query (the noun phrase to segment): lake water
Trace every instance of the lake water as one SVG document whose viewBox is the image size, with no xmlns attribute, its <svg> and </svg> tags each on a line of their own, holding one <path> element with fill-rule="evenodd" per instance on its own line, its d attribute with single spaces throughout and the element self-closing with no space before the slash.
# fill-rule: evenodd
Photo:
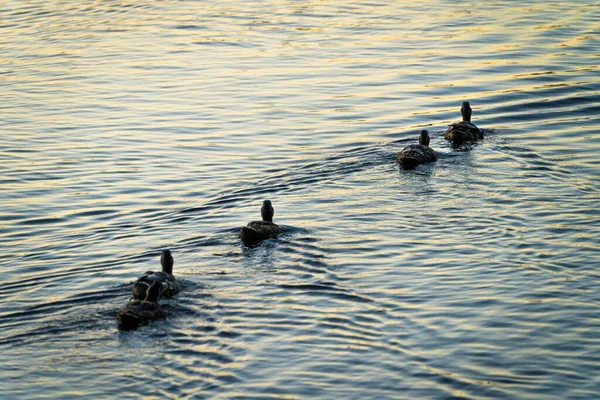
<svg viewBox="0 0 600 400">
<path fill-rule="evenodd" d="M 600 399 L 600 4 L 596 1 L 421 1 L 403 2 L 306 0 L 302 1 L 25 1 L 7 0 L 0 5 L 1 162 L 0 167 L 0 397 L 9 399 L 132 398 L 219 399 Z M 170 247 L 184 291 L 163 304 L 171 316 L 131 332 L 118 332 L 114 316 L 128 300 L 132 281 L 144 271 L 159 267 L 159 253 Z M 236 236 L 241 226 L 260 217 L 261 202 L 271 198 L 284 234 L 253 249 L 244 248 Z M 461 101 L 471 101 L 474 122 L 489 132 L 477 145 L 454 149 L 442 137 L 447 125 L 459 119 Z M 405 172 L 396 164 L 396 153 L 415 140 L 425 127 L 440 158 L 436 163 Z"/>
</svg>

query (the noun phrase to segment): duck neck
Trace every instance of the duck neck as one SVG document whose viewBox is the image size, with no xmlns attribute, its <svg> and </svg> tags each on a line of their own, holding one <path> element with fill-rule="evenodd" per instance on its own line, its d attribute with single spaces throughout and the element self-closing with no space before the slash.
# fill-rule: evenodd
<svg viewBox="0 0 600 400">
<path fill-rule="evenodd" d="M 265 204 L 261 209 L 261 215 L 263 222 L 268 222 L 272 223 L 273 222 L 274 210 L 270 204 Z"/>
<path fill-rule="evenodd" d="M 169 250 L 164 250 L 161 254 L 161 261 L 162 271 L 166 273 L 171 274 L 173 273 L 173 267 L 174 261 L 172 256 Z"/>
<path fill-rule="evenodd" d="M 471 122 L 471 120 L 472 110 L 468 104 L 463 104 L 461 111 L 462 117 L 464 122 Z"/>
</svg>

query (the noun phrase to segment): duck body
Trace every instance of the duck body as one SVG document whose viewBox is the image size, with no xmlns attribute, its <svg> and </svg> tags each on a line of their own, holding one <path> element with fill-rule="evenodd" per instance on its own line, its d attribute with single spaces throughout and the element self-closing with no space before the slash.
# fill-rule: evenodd
<svg viewBox="0 0 600 400">
<path fill-rule="evenodd" d="M 437 157 L 434 151 L 429 147 L 430 139 L 427 130 L 422 130 L 419 139 L 419 143 L 406 146 L 403 150 L 398 153 L 397 159 L 404 169 L 410 169 L 414 168 L 418 165 L 433 162 L 437 160 Z"/>
<path fill-rule="evenodd" d="M 138 299 L 132 298 L 118 314 L 116 318 L 119 330 L 131 330 L 135 329 L 140 325 L 151 321 L 165 318 L 167 316 L 167 312 L 163 310 L 158 302 L 161 289 L 161 285 L 159 281 L 155 281 L 147 288 L 144 299 Z"/>
<path fill-rule="evenodd" d="M 266 221 L 252 221 L 246 226 L 242 227 L 239 234 L 239 238 L 243 241 L 245 245 L 252 246 L 257 244 L 267 239 L 276 238 L 281 232 L 281 228 L 276 224 L 272 222 Z"/>
<path fill-rule="evenodd" d="M 456 144 L 483 139 L 484 135 L 483 131 L 471 122 L 472 110 L 468 101 L 462 102 L 461 113 L 463 120 L 459 122 L 450 124 L 444 135 L 444 138 Z"/>
<path fill-rule="evenodd" d="M 153 271 L 147 271 L 144 275 L 138 278 L 133 287 L 132 292 L 134 299 L 142 300 L 145 296 L 146 291 L 153 282 L 158 282 L 160 285 L 160 293 L 159 297 L 164 298 L 172 297 L 180 292 L 181 288 L 180 284 L 173 275 L 162 271 L 155 272 Z"/>
<path fill-rule="evenodd" d="M 470 141 L 476 141 L 484 137 L 483 131 L 474 124 L 470 122 L 466 121 L 461 121 L 461 122 L 450 124 L 444 135 L 445 139 L 457 144 Z"/>
<path fill-rule="evenodd" d="M 274 210 L 270 200 L 264 200 L 261 210 L 262 221 L 253 221 L 240 229 L 239 237 L 246 246 L 254 246 L 267 239 L 276 237 L 281 233 L 281 229 L 277 224 L 273 223 Z"/>
<path fill-rule="evenodd" d="M 134 283 L 132 290 L 133 299 L 142 300 L 146 297 L 147 291 L 155 282 L 158 284 L 159 291 L 158 298 L 168 297 L 172 297 L 181 291 L 181 285 L 173 275 L 173 269 L 174 261 L 170 251 L 164 249 L 161 253 L 161 259 L 162 271 L 155 272 L 153 271 L 148 271 Z"/>
<path fill-rule="evenodd" d="M 137 328 L 138 326 L 153 320 L 163 319 L 167 316 L 167 312 L 163 310 L 157 302 L 135 299 L 131 299 L 117 315 L 116 319 L 118 323 L 119 330 L 132 330 Z"/>
<path fill-rule="evenodd" d="M 423 164 L 433 162 L 437 160 L 437 157 L 434 151 L 429 146 L 425 146 L 420 144 L 414 144 L 406 146 L 398 155 L 397 158 L 398 161 L 403 167 L 408 169 L 413 168 L 420 164 Z"/>
</svg>

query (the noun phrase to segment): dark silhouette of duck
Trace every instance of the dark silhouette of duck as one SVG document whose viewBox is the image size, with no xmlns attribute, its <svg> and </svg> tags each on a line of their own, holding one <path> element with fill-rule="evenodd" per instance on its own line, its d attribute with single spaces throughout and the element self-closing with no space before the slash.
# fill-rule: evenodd
<svg viewBox="0 0 600 400">
<path fill-rule="evenodd" d="M 419 143 L 406 146 L 402 151 L 398 153 L 397 159 L 404 169 L 410 169 L 414 168 L 418 165 L 433 162 L 437 160 L 437 157 L 434 151 L 429 147 L 430 139 L 427 130 L 422 130 L 419 139 Z"/>
<path fill-rule="evenodd" d="M 181 289 L 181 285 L 172 274 L 173 270 L 174 260 L 169 249 L 161 251 L 161 259 L 162 271 L 155 272 L 153 271 L 148 271 L 134 283 L 132 290 L 133 299 L 143 300 L 146 296 L 147 290 L 154 282 L 158 282 L 160 286 L 159 298 L 167 297 L 171 297 L 177 294 Z"/>
<path fill-rule="evenodd" d="M 239 235 L 239 237 L 246 246 L 254 246 L 267 239 L 276 237 L 281 232 L 281 228 L 277 224 L 273 223 L 274 210 L 270 200 L 264 200 L 261 210 L 262 221 L 255 221 L 251 222 L 246 226 L 241 228 Z"/>
<path fill-rule="evenodd" d="M 472 110 L 469 102 L 466 101 L 462 103 L 461 112 L 463 120 L 460 122 L 454 123 L 449 126 L 444 135 L 444 138 L 456 144 L 471 141 L 476 141 L 480 139 L 483 139 L 484 135 L 483 131 L 471 122 Z"/>
<path fill-rule="evenodd" d="M 135 329 L 140 325 L 150 321 L 164 318 L 167 316 L 167 312 L 162 309 L 159 304 L 158 301 L 161 291 L 161 285 L 159 281 L 155 281 L 146 289 L 146 294 L 143 300 L 136 299 L 132 298 L 118 314 L 116 318 L 119 330 L 131 330 Z"/>
</svg>

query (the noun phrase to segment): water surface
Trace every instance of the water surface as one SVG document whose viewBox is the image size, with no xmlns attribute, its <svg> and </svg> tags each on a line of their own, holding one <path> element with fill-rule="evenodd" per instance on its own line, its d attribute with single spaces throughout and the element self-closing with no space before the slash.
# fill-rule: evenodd
<svg viewBox="0 0 600 400">
<path fill-rule="evenodd" d="M 2 88 L 0 161 L 0 283 L 0 398 L 234 398 L 587 399 L 600 397 L 599 237 L 600 67 L 600 4 L 593 2 L 452 2 L 444 0 L 403 2 L 323 1 L 75 1 L 6 1 L 0 8 L 0 84 Z M 131 282 L 145 270 L 156 268 L 162 248 L 171 248 L 184 291 L 164 304 L 171 316 L 132 332 L 117 332 L 114 316 L 128 299 Z M 285 234 L 254 249 L 243 248 L 236 236 L 240 226 L 257 217 L 264 198 L 271 199 Z M 442 137 L 447 125 L 459 118 L 460 103 L 471 100 L 474 122 L 489 130 L 484 142 L 464 148 L 451 148 Z M 395 162 L 396 153 L 428 128 L 440 160 L 412 171 L 402 171 Z"/>
</svg>

